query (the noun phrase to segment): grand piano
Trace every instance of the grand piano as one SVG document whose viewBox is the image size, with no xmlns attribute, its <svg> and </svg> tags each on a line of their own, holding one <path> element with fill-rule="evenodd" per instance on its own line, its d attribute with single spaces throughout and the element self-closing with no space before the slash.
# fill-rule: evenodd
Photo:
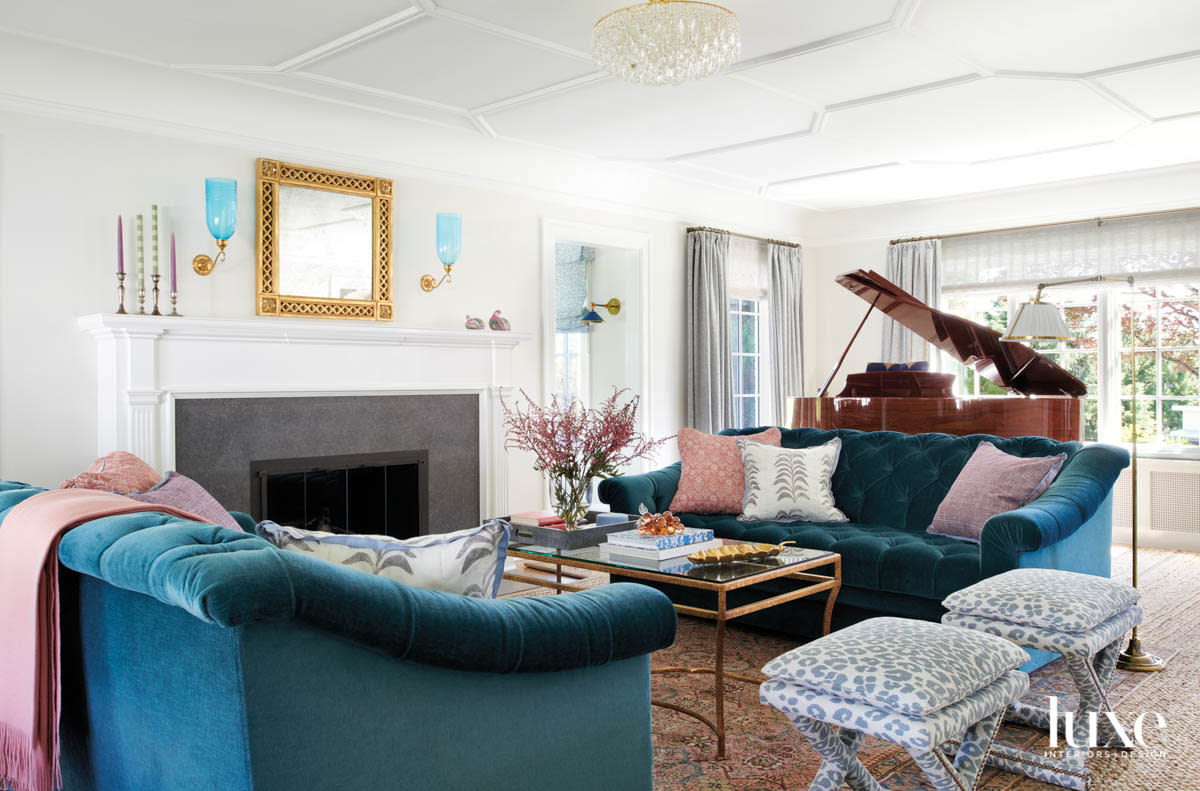
<svg viewBox="0 0 1200 791">
<path fill-rule="evenodd" d="M 864 430 L 890 430 L 906 433 L 940 432 L 956 435 L 983 433 L 1005 437 L 1042 436 L 1062 441 L 1081 439 L 1083 397 L 1087 393 L 1086 385 L 1050 360 L 1019 342 L 1002 342 L 997 331 L 930 307 L 874 271 L 859 270 L 838 276 L 835 281 L 871 305 L 817 396 L 793 398 L 792 427 L 845 428 Z M 848 374 L 845 389 L 836 397 L 827 397 L 828 390 L 865 322 L 873 310 L 879 310 L 925 340 L 976 371 L 981 376 L 1008 391 L 1008 395 L 963 397 L 952 394 L 954 375 L 927 371 L 881 371 Z"/>
</svg>

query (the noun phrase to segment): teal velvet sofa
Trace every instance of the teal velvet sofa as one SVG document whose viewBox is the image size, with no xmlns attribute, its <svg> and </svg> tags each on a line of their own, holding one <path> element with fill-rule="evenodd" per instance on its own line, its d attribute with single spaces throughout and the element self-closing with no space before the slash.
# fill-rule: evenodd
<svg viewBox="0 0 1200 791">
<path fill-rule="evenodd" d="M 578 594 L 486 601 L 405 586 L 391 580 L 278 549 L 256 536 L 151 512 L 97 519 L 69 531 L 60 543 L 62 622 L 62 759 L 65 791 L 196 791 L 294 791 L 301 788 L 376 791 L 383 789 L 651 789 L 649 654 L 674 642 L 676 614 L 667 597 L 645 585 L 617 584 Z M 0 520 L 18 503 L 41 489 L 0 481 Z"/>
<path fill-rule="evenodd" d="M 909 435 L 892 432 L 828 431 L 802 428 L 781 430 L 783 447 L 810 447 L 840 436 L 844 446 L 831 483 L 837 506 L 849 519 L 847 523 L 741 522 L 736 515 L 676 514 L 686 525 L 712 528 L 718 537 L 766 542 L 795 541 L 799 546 L 835 551 L 842 555 L 843 587 L 834 609 L 834 628 L 881 614 L 938 621 L 945 610 L 940 601 L 953 592 L 992 575 L 1018 567 L 1043 567 L 1109 576 L 1113 485 L 1120 471 L 1129 464 L 1129 453 L 1117 447 L 1028 437 L 1007 439 L 984 435 L 959 437 L 936 433 Z M 1068 455 L 1059 476 L 1041 496 L 1018 510 L 995 515 L 986 523 L 979 545 L 925 532 L 935 512 L 974 449 L 986 439 L 1002 450 L 1020 456 Z M 681 468 L 678 463 L 650 473 L 605 479 L 599 486 L 599 498 L 617 512 L 636 513 L 640 504 L 657 513 L 668 508 L 678 486 Z M 744 621 L 803 637 L 819 634 L 824 597 L 801 600 L 744 617 Z M 794 583 L 773 581 L 736 592 L 729 606 L 782 591 Z M 700 605 L 703 592 L 675 586 L 663 589 L 678 603 Z M 726 435 L 757 433 L 763 428 L 721 431 Z"/>
</svg>

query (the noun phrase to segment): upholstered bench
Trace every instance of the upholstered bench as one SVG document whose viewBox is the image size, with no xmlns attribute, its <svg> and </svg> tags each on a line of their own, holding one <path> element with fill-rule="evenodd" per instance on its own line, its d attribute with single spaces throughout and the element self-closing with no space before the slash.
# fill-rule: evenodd
<svg viewBox="0 0 1200 791">
<path fill-rule="evenodd" d="M 1027 654 L 1009 641 L 986 634 L 915 620 L 885 617 L 866 620 L 778 656 L 762 669 L 770 678 L 760 686 L 760 702 L 778 708 L 811 743 L 824 760 L 809 790 L 837 791 L 844 781 L 855 791 L 884 791 L 856 756 L 865 733 L 904 746 L 939 791 L 972 791 L 1006 706 L 1028 690 L 1028 676 L 1015 669 L 1027 661 Z M 942 753 L 941 745 L 951 738 L 961 741 L 953 762 Z"/>
<path fill-rule="evenodd" d="M 989 759 L 994 765 L 1047 782 L 1081 791 L 1087 787 L 1088 772 L 1085 765 L 1088 749 L 1089 715 L 1096 714 L 1098 747 L 1123 746 L 1104 712 L 1112 710 L 1106 695 L 1124 636 L 1143 619 L 1136 588 L 1102 577 L 1049 569 L 1017 569 L 991 577 L 954 593 L 942 603 L 950 611 L 941 618 L 944 624 L 1002 637 L 1022 647 L 1061 654 L 1079 694 L 1079 708 L 1074 712 L 1069 743 L 1063 744 L 1063 760 L 998 745 Z M 1042 730 L 1060 729 L 1047 708 L 1017 703 L 1012 704 L 1005 719 Z"/>
</svg>

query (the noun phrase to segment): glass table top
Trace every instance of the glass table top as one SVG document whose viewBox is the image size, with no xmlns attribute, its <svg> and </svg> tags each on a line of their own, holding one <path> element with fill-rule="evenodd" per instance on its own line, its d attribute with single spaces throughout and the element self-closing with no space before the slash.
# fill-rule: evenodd
<svg viewBox="0 0 1200 791">
<path fill-rule="evenodd" d="M 836 555 L 832 552 L 786 546 L 778 556 L 758 560 L 716 564 L 694 564 L 684 556 L 659 561 L 621 555 L 604 544 L 568 550 L 514 542 L 509 544 L 509 550 L 543 557 L 550 561 L 554 559 L 576 560 L 612 568 L 617 571 L 621 569 L 654 572 L 669 576 L 685 577 L 713 582 L 731 582 L 789 567 L 826 559 L 831 562 Z M 726 539 L 725 544 L 739 544 L 747 542 Z"/>
</svg>

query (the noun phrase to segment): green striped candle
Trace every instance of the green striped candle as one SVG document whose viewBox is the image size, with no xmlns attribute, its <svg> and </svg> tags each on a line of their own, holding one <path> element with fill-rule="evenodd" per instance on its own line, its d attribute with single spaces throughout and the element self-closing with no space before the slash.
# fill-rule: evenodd
<svg viewBox="0 0 1200 791">
<path fill-rule="evenodd" d="M 136 239 L 137 261 L 137 288 L 144 288 L 144 252 L 143 229 L 143 215 L 139 214 L 136 217 Z"/>
<path fill-rule="evenodd" d="M 158 235 L 158 206 L 152 203 L 151 210 L 151 233 L 152 255 L 152 272 L 155 276 L 159 274 Z"/>
</svg>

